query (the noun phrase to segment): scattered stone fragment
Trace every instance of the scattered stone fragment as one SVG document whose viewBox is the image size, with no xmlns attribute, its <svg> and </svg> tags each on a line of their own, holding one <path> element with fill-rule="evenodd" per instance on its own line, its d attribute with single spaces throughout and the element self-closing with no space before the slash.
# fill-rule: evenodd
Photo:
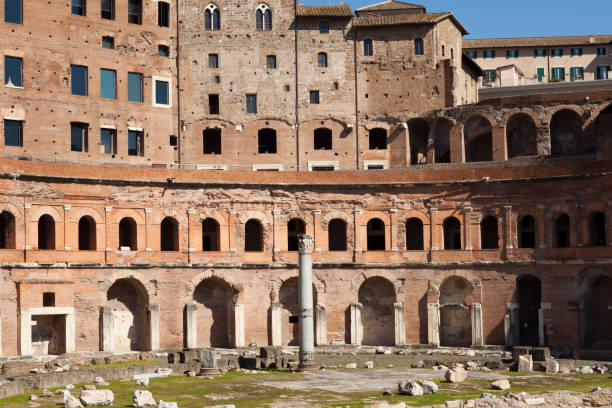
<svg viewBox="0 0 612 408">
<path fill-rule="evenodd" d="M 511 388 L 511 386 L 508 380 L 504 379 L 500 380 L 498 380 L 492 383 L 491 384 L 491 388 L 497 390 L 507 390 Z"/>
<path fill-rule="evenodd" d="M 70 364 L 68 360 L 66 359 L 56 359 L 54 363 L 56 367 L 60 368 L 64 371 L 68 371 L 70 368 Z"/>
<path fill-rule="evenodd" d="M 467 365 L 467 370 L 478 370 L 478 364 L 474 362 L 467 362 L 466 367 Z"/>
<path fill-rule="evenodd" d="M 88 385 L 84 385 L 83 388 L 84 390 L 88 390 L 90 391 L 92 390 L 96 390 L 96 386 L 95 385 L 87 384 Z"/>
<path fill-rule="evenodd" d="M 68 399 L 72 397 L 71 392 L 67 390 L 63 390 L 63 394 L 62 392 L 63 398 L 63 402 L 66 403 Z"/>
<path fill-rule="evenodd" d="M 422 387 L 424 396 L 425 395 L 435 394 L 437 393 L 439 388 L 437 384 L 431 381 L 423 380 L 417 382 Z"/>
<path fill-rule="evenodd" d="M 31 401 L 35 401 L 38 400 L 38 396 L 33 394 L 34 395 L 31 395 L 29 400 Z"/>
<path fill-rule="evenodd" d="M 602 391 L 602 388 L 598 386 L 599 387 L 594 388 L 591 392 L 595 392 Z"/>
<path fill-rule="evenodd" d="M 70 396 L 65 400 L 64 405 L 65 403 L 65 408 L 83 408 L 83 406 L 79 400 L 73 396 Z"/>
<path fill-rule="evenodd" d="M 577 372 L 585 374 L 592 374 L 594 373 L 593 369 L 589 366 L 583 366 L 579 368 L 578 367 Z"/>
<path fill-rule="evenodd" d="M 158 401 L 156 408 L 178 408 L 178 404 L 175 402 L 166 402 L 162 400 Z"/>
<path fill-rule="evenodd" d="M 369 361 L 365 362 L 365 368 L 368 369 L 372 369 L 374 368 L 374 364 L 373 361 Z"/>
<path fill-rule="evenodd" d="M 96 384 L 104 384 L 106 382 L 103 377 L 97 376 L 99 377 L 95 377 L 94 382 Z"/>
<path fill-rule="evenodd" d="M 533 360 L 531 355 L 521 355 L 520 357 L 519 355 L 518 367 L 518 371 L 521 372 L 529 372 L 533 371 Z"/>
<path fill-rule="evenodd" d="M 80 396 L 80 400 L 82 404 L 86 407 L 90 407 L 109 406 L 113 404 L 114 400 L 114 395 L 112 391 L 107 389 L 102 390 L 83 390 Z"/>
<path fill-rule="evenodd" d="M 410 380 L 411 381 L 403 381 L 399 383 L 398 387 L 398 391 L 400 395 L 419 396 L 423 395 L 423 388 L 419 384 L 414 381 Z"/>
<path fill-rule="evenodd" d="M 75 386 L 72 384 L 67 384 L 65 387 L 66 390 L 71 390 L 75 389 Z"/>
<path fill-rule="evenodd" d="M 545 398 L 540 398 L 542 397 L 538 398 L 528 398 L 524 399 L 525 404 L 529 405 L 527 406 L 541 405 L 546 404 L 546 402 Z"/>
<path fill-rule="evenodd" d="M 235 408 L 235 405 L 217 405 L 215 406 L 211 406 L 207 408 Z"/>
<path fill-rule="evenodd" d="M 141 386 L 145 386 L 145 387 L 149 386 L 150 381 L 148 377 L 146 377 L 137 380 L 137 385 Z"/>
<path fill-rule="evenodd" d="M 46 397 L 53 397 L 54 395 L 54 393 L 46 389 L 43 390 L 43 395 L 41 396 Z"/>
<path fill-rule="evenodd" d="M 463 400 L 455 400 L 451 401 L 446 401 L 445 404 L 445 408 L 463 408 Z"/>
<path fill-rule="evenodd" d="M 463 382 L 467 379 L 468 375 L 466 371 L 461 368 L 454 368 L 446 371 L 445 375 L 445 379 L 450 382 L 455 383 L 459 383 Z"/>
<path fill-rule="evenodd" d="M 606 374 L 608 371 L 607 367 L 606 367 L 602 365 L 598 364 L 593 366 L 593 371 L 600 374 Z"/>
<path fill-rule="evenodd" d="M 436 371 L 445 371 L 449 369 L 449 368 L 443 365 L 434 365 L 432 369 Z"/>
<path fill-rule="evenodd" d="M 560 371 L 563 374 L 569 374 L 571 372 L 570 368 L 571 367 L 565 366 L 561 368 Z"/>
<path fill-rule="evenodd" d="M 546 372 L 554 374 L 559 372 L 560 367 L 558 362 L 552 358 L 547 358 L 546 361 Z"/>
<path fill-rule="evenodd" d="M 134 407 L 137 408 L 150 407 L 154 407 L 156 404 L 156 402 L 152 395 L 150 391 L 146 390 L 135 390 L 133 396 Z"/>
<path fill-rule="evenodd" d="M 357 368 L 357 364 L 355 363 L 348 363 L 346 366 L 347 369 L 355 369 Z"/>
<path fill-rule="evenodd" d="M 196 372 L 194 371 L 188 371 L 186 374 L 187 377 L 194 377 L 196 376 Z"/>
<path fill-rule="evenodd" d="M 386 390 L 383 392 L 383 396 L 391 396 L 392 394 L 391 390 Z"/>
<path fill-rule="evenodd" d="M 387 368 L 394 368 L 394 365 L 393 364 L 389 364 L 388 363 Z"/>
</svg>

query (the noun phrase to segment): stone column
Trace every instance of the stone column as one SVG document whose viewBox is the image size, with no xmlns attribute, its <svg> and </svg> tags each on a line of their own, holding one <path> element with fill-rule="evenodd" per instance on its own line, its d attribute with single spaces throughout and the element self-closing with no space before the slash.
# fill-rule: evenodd
<svg viewBox="0 0 612 408">
<path fill-rule="evenodd" d="M 390 225 L 390 235 L 389 239 L 390 245 L 390 250 L 397 252 L 398 250 L 398 209 L 389 209 Z"/>
<path fill-rule="evenodd" d="M 283 306 L 279 303 L 273 303 L 271 306 L 271 346 L 278 346 L 282 345 L 282 312 Z"/>
<path fill-rule="evenodd" d="M 65 319 L 65 345 L 66 353 L 73 353 L 76 351 L 75 340 L 76 327 L 75 326 L 75 314 L 73 309 L 72 311 L 66 314 Z"/>
<path fill-rule="evenodd" d="M 355 303 L 350 305 L 350 331 L 350 340 L 352 345 L 361 345 L 363 338 L 363 329 L 361 316 L 362 314 L 363 307 L 361 303 Z"/>
<path fill-rule="evenodd" d="M 472 233 L 472 215 L 473 207 L 463 207 L 464 215 L 464 243 L 465 241 L 464 250 L 473 250 Z"/>
<path fill-rule="evenodd" d="M 32 332 L 31 327 L 32 325 L 31 314 L 29 310 L 21 309 L 19 311 L 19 354 L 23 356 L 28 356 L 32 354 Z"/>
<path fill-rule="evenodd" d="M 538 310 L 538 326 L 539 342 L 539 346 L 543 347 L 545 346 L 545 342 L 544 321 L 544 310 L 541 306 Z"/>
<path fill-rule="evenodd" d="M 304 370 L 316 368 L 314 361 L 315 360 L 314 349 L 314 317 L 313 302 L 312 279 L 312 253 L 314 242 L 313 235 L 301 234 L 298 237 L 299 261 L 299 294 L 300 316 L 299 324 L 300 344 L 300 370 Z"/>
<path fill-rule="evenodd" d="M 431 235 L 431 251 L 436 251 L 440 249 L 441 245 L 440 238 L 439 239 L 440 232 L 440 228 L 438 220 L 438 208 L 430 208 L 430 215 L 431 223 L 430 227 Z"/>
<path fill-rule="evenodd" d="M 148 306 L 149 316 L 150 343 L 151 351 L 158 350 L 160 347 L 160 342 L 159 319 L 159 312 L 160 310 L 159 305 L 152 304 Z"/>
<path fill-rule="evenodd" d="M 114 317 L 112 312 L 112 308 L 108 307 L 102 307 L 100 311 L 101 312 L 100 323 L 101 326 L 100 331 L 101 334 L 100 339 L 100 347 L 101 351 L 112 352 L 114 351 Z"/>
<path fill-rule="evenodd" d="M 236 212 L 232 209 L 228 209 L 228 251 L 231 253 L 236 252 L 235 231 L 235 224 Z"/>
<path fill-rule="evenodd" d="M 316 305 L 315 314 L 316 322 L 315 327 L 316 335 L 316 339 L 315 346 L 321 346 L 327 344 L 326 318 L 326 310 L 325 306 L 319 304 Z"/>
<path fill-rule="evenodd" d="M 324 243 L 325 235 L 322 230 L 321 225 L 321 214 L 322 214 L 321 210 L 312 210 L 313 224 L 314 245 L 313 248 L 314 252 L 321 252 L 323 247 L 327 247 Z"/>
<path fill-rule="evenodd" d="M 439 303 L 429 303 L 427 306 L 427 310 L 428 322 L 427 320 L 428 328 L 428 344 L 435 346 L 439 346 L 440 342 L 439 329 L 440 322 L 439 311 Z"/>
<path fill-rule="evenodd" d="M 512 213 L 512 206 L 504 206 L 505 213 L 504 216 L 504 246 L 505 250 L 510 250 L 514 248 L 513 243 L 513 236 Z"/>
<path fill-rule="evenodd" d="M 403 303 L 394 303 L 394 311 L 395 341 L 395 345 L 398 346 L 405 345 L 406 343 L 405 318 L 404 320 L 404 308 Z"/>
<path fill-rule="evenodd" d="M 234 347 L 245 347 L 245 320 L 244 313 L 245 309 L 244 304 L 234 304 Z"/>
<path fill-rule="evenodd" d="M 472 332 L 472 346 L 483 346 L 484 344 L 482 310 L 482 305 L 479 303 L 474 303 L 471 308 Z"/>
<path fill-rule="evenodd" d="M 279 230 L 279 217 L 282 211 L 278 210 L 272 210 L 272 218 L 273 222 L 272 229 L 273 253 L 273 261 L 277 261 L 278 256 L 277 255 L 281 250 L 281 240 L 280 238 L 281 234 Z"/>
<path fill-rule="evenodd" d="M 197 348 L 197 304 L 185 304 L 185 321 L 186 325 L 185 330 L 185 346 L 190 349 Z"/>
<path fill-rule="evenodd" d="M 538 207 L 538 217 L 536 221 L 536 238 L 537 248 L 544 249 L 547 247 L 547 240 L 546 238 L 548 226 L 547 219 L 547 215 L 546 206 L 541 203 Z"/>
<path fill-rule="evenodd" d="M 353 261 L 357 261 L 358 256 L 363 250 L 362 242 L 363 242 L 360 229 L 361 216 L 362 212 L 361 210 L 353 210 L 353 214 L 354 222 L 353 220 L 354 236 Z"/>
</svg>

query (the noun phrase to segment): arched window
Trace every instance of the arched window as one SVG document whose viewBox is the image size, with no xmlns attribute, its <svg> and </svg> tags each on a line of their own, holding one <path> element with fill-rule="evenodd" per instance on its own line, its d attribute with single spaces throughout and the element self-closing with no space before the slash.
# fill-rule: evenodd
<svg viewBox="0 0 612 408">
<path fill-rule="evenodd" d="M 499 245 L 498 240 L 499 240 L 498 231 L 498 221 L 496 217 L 492 216 L 488 216 L 483 219 L 480 224 L 481 234 L 481 249 L 498 249 Z"/>
<path fill-rule="evenodd" d="M 508 156 L 509 160 L 511 158 L 523 156 L 533 156 L 537 154 L 537 128 L 532 118 L 528 115 L 524 113 L 513 114 L 507 122 L 506 127 L 506 133 Z"/>
<path fill-rule="evenodd" d="M 277 153 L 276 134 L 276 130 L 268 128 L 258 130 L 258 154 L 273 154 Z"/>
<path fill-rule="evenodd" d="M 413 119 L 408 122 L 409 143 L 410 153 L 410 160 L 412 165 L 426 164 L 427 160 L 427 153 L 429 141 L 429 134 L 430 130 L 427 121 L 420 119 Z"/>
<path fill-rule="evenodd" d="M 423 228 L 423 224 L 421 220 L 417 218 L 411 218 L 406 221 L 405 225 L 406 233 L 406 250 L 424 250 Z"/>
<path fill-rule="evenodd" d="M 202 221 L 202 251 L 219 251 L 220 246 L 219 243 L 219 239 L 220 229 L 219 224 L 216 220 L 211 218 L 208 218 Z"/>
<path fill-rule="evenodd" d="M 204 26 L 205 30 L 220 30 L 220 10 L 215 4 L 211 3 L 205 8 L 204 15 Z"/>
<path fill-rule="evenodd" d="M 364 56 L 372 56 L 373 54 L 373 43 L 371 39 L 365 39 L 363 45 L 364 43 Z"/>
<path fill-rule="evenodd" d="M 590 214 L 588 219 L 589 227 L 589 242 L 591 246 L 607 246 L 606 231 L 606 215 L 599 211 L 595 211 Z"/>
<path fill-rule="evenodd" d="M 369 131 L 369 150 L 387 150 L 387 130 L 383 128 L 374 128 Z"/>
<path fill-rule="evenodd" d="M 529 215 L 525 215 L 519 219 L 518 226 L 518 241 L 519 248 L 535 248 L 536 244 L 535 233 L 535 218 Z"/>
<path fill-rule="evenodd" d="M 319 52 L 317 55 L 317 61 L 318 67 L 327 67 L 328 65 L 327 53 L 323 52 Z"/>
<path fill-rule="evenodd" d="M 385 225 L 383 221 L 377 218 L 372 218 L 367 224 L 367 251 L 385 251 Z"/>
<path fill-rule="evenodd" d="M 416 38 L 414 41 L 415 55 L 424 55 L 424 46 L 423 39 L 421 38 Z"/>
<path fill-rule="evenodd" d="M 461 249 L 461 232 L 460 223 L 458 219 L 454 217 L 449 217 L 443 222 L 444 240 L 444 249 L 449 250 L 456 250 Z"/>
<path fill-rule="evenodd" d="M 300 219 L 292 219 L 287 223 L 287 227 L 288 251 L 298 251 L 298 235 L 305 233 L 305 223 Z"/>
<path fill-rule="evenodd" d="M 493 161 L 492 127 L 489 120 L 481 116 L 472 116 L 466 123 L 464 129 L 465 159 L 466 162 L 472 162 Z"/>
<path fill-rule="evenodd" d="M 15 249 L 16 245 L 15 240 L 15 217 L 10 212 L 6 211 L 2 211 L 0 214 L 0 249 Z"/>
<path fill-rule="evenodd" d="M 345 221 L 341 219 L 334 219 L 329 222 L 328 229 L 328 245 L 329 251 L 347 251 L 347 226 Z"/>
<path fill-rule="evenodd" d="M 327 21 L 322 21 L 320 22 L 319 23 L 319 32 L 322 33 L 329 33 L 329 22 Z"/>
<path fill-rule="evenodd" d="M 256 30 L 272 30 L 272 16 L 271 9 L 265 4 L 261 4 L 257 7 L 256 14 Z"/>
<path fill-rule="evenodd" d="M 79 250 L 96 250 L 96 224 L 94 219 L 90 216 L 84 216 L 80 218 L 78 225 Z"/>
<path fill-rule="evenodd" d="M 137 249 L 137 225 L 135 221 L 131 217 L 122 218 L 119 224 L 119 243 L 120 249 L 126 248 L 133 251 Z"/>
<path fill-rule="evenodd" d="M 314 130 L 314 150 L 332 150 L 332 133 L 331 129 L 325 128 L 319 128 Z"/>
<path fill-rule="evenodd" d="M 40 216 L 38 223 L 38 249 L 49 250 L 55 249 L 55 223 L 53 217 L 47 214 Z"/>
<path fill-rule="evenodd" d="M 570 217 L 566 214 L 561 214 L 557 219 L 555 223 L 555 246 L 559 248 L 568 248 L 571 246 L 570 242 Z"/>
<path fill-rule="evenodd" d="M 263 251 L 263 229 L 262 224 L 258 220 L 254 219 L 249 219 L 245 225 L 245 252 L 259 252 Z"/>
<path fill-rule="evenodd" d="M 179 249 L 178 228 L 178 224 L 177 220 L 171 217 L 167 217 L 162 220 L 160 227 L 160 235 L 161 251 L 178 251 Z"/>
<path fill-rule="evenodd" d="M 577 112 L 569 109 L 561 109 L 552 116 L 549 126 L 550 131 L 551 155 L 563 155 L 579 153 L 583 147 L 582 120 Z"/>
</svg>

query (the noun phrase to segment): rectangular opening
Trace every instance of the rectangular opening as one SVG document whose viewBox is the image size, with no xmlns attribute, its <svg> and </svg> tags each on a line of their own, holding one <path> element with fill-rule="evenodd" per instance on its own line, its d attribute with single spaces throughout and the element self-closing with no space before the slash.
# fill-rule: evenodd
<svg viewBox="0 0 612 408">
<path fill-rule="evenodd" d="M 317 90 L 311 90 L 310 93 L 310 104 L 319 104 L 319 91 Z"/>
<path fill-rule="evenodd" d="M 276 67 L 276 55 L 267 55 L 266 58 L 266 68 L 269 69 L 275 69 Z"/>
<path fill-rule="evenodd" d="M 101 147 L 101 152 L 104 154 L 117 154 L 117 134 L 115 129 L 111 129 L 103 128 L 101 131 L 100 143 Z"/>
<path fill-rule="evenodd" d="M 86 0 L 72 0 L 72 14 L 76 15 L 85 16 L 86 14 Z M 9 1 L 11 0 L 7 0 L 5 1 Z"/>
<path fill-rule="evenodd" d="M 5 0 L 5 9 L 4 7 L 5 15 L 5 22 L 17 24 L 22 24 L 22 0 Z"/>
<path fill-rule="evenodd" d="M 208 54 L 208 64 L 209 68 L 218 68 L 219 66 L 219 59 L 218 54 L 214 53 L 212 54 Z"/>
<path fill-rule="evenodd" d="M 169 57 L 170 54 L 169 47 L 165 45 L 158 45 L 158 56 L 167 57 Z"/>
<path fill-rule="evenodd" d="M 100 71 L 100 84 L 101 98 L 108 99 L 116 99 L 116 70 L 102 69 Z"/>
<path fill-rule="evenodd" d="M 169 105 L 169 82 L 161 80 L 155 80 L 155 103 L 159 105 Z"/>
<path fill-rule="evenodd" d="M 215 76 L 215 83 L 219 84 L 220 82 L 220 76 Z"/>
<path fill-rule="evenodd" d="M 58 355 L 66 353 L 66 315 L 32 315 L 32 355 Z"/>
<path fill-rule="evenodd" d="M 22 58 L 9 56 L 5 56 L 5 86 L 10 87 L 23 87 L 23 62 Z"/>
<path fill-rule="evenodd" d="M 313 166 L 312 169 L 313 172 L 318 171 L 334 171 L 335 169 L 335 167 L 330 165 L 328 166 Z"/>
<path fill-rule="evenodd" d="M 384 168 L 384 166 L 382 165 L 368 165 L 367 168 L 367 170 L 383 170 Z"/>
<path fill-rule="evenodd" d="M 128 7 L 128 23 L 135 24 L 142 24 L 142 0 L 129 0 Z"/>
<path fill-rule="evenodd" d="M 247 94 L 246 97 L 246 105 L 247 113 L 252 114 L 256 114 L 257 112 L 257 95 L 255 94 Z"/>
<path fill-rule="evenodd" d="M 163 27 L 169 27 L 170 11 L 169 3 L 165 2 L 158 2 L 158 26 Z"/>
<path fill-rule="evenodd" d="M 88 92 L 88 68 L 85 66 L 71 65 L 71 89 L 72 95 L 87 96 Z"/>
<path fill-rule="evenodd" d="M 203 131 L 203 154 L 221 154 L 221 129 L 214 128 L 210 128 Z"/>
<path fill-rule="evenodd" d="M 289 323 L 292 324 L 298 324 L 299 322 L 299 316 L 289 316 Z"/>
<path fill-rule="evenodd" d="M 87 138 L 88 128 L 88 124 L 84 123 L 76 122 L 71 122 L 71 151 L 76 152 L 88 152 L 88 142 Z"/>
<path fill-rule="evenodd" d="M 128 72 L 128 101 L 142 103 L 143 101 L 143 74 L 140 73 Z"/>
<path fill-rule="evenodd" d="M 170 135 L 169 138 L 169 145 L 173 147 L 174 147 L 178 146 L 178 140 L 177 136 L 173 135 Z"/>
<path fill-rule="evenodd" d="M 219 113 L 219 95 L 217 94 L 209 94 L 209 114 L 214 115 L 220 114 Z"/>
<path fill-rule="evenodd" d="M 114 20 L 115 18 L 115 0 L 101 0 L 101 18 L 105 19 Z"/>
<path fill-rule="evenodd" d="M 144 156 L 144 136 L 142 131 L 128 130 L 128 155 L 133 156 Z"/>
<path fill-rule="evenodd" d="M 53 292 L 44 292 L 43 295 L 43 307 L 55 307 L 55 293 Z"/>
<path fill-rule="evenodd" d="M 4 120 L 4 138 L 5 146 L 13 146 L 22 147 L 23 145 L 22 135 L 23 129 L 23 121 L 8 120 Z"/>
<path fill-rule="evenodd" d="M 114 37 L 107 36 L 103 36 L 102 39 L 102 48 L 111 49 L 115 48 L 114 47 Z"/>
</svg>

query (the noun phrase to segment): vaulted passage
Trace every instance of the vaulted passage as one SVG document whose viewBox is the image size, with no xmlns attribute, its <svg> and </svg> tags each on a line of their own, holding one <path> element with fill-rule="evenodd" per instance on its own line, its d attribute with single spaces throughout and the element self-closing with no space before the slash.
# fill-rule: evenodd
<svg viewBox="0 0 612 408">
<path fill-rule="evenodd" d="M 473 287 L 466 279 L 455 276 L 444 281 L 440 288 L 440 342 L 441 346 L 462 347 L 470 346 L 472 342 L 471 310 L 466 299 L 472 292 Z"/>
<path fill-rule="evenodd" d="M 6 211 L 2 211 L 0 214 L 0 249 L 15 249 L 16 245 L 15 238 L 15 217 L 10 212 Z"/>
<path fill-rule="evenodd" d="M 450 217 L 445 220 L 443 224 L 444 240 L 444 249 L 450 250 L 454 250 L 461 249 L 461 226 L 460 222 L 456 217 Z"/>
<path fill-rule="evenodd" d="M 254 219 L 249 219 L 245 225 L 245 252 L 259 252 L 263 251 L 263 228 L 261 224 L 258 220 Z"/>
<path fill-rule="evenodd" d="M 392 283 L 386 279 L 381 277 L 374 277 L 368 279 L 360 286 L 358 294 L 358 300 L 363 306 L 362 317 L 361 315 L 363 330 L 363 345 L 380 346 L 392 346 L 395 342 L 395 318 L 394 313 L 395 293 L 395 289 Z"/>
<path fill-rule="evenodd" d="M 519 331 L 520 345 L 531 346 L 539 346 L 539 311 L 541 303 L 541 283 L 539 279 L 530 275 L 522 275 L 517 280 L 517 295 L 519 306 Z"/>
<path fill-rule="evenodd" d="M 347 226 L 345 221 L 341 219 L 333 219 L 329 222 L 328 229 L 328 239 L 329 251 L 347 251 Z"/>
<path fill-rule="evenodd" d="M 162 220 L 160 227 L 161 251 L 179 251 L 179 232 L 178 224 L 177 220 L 171 217 L 167 217 Z"/>
<path fill-rule="evenodd" d="M 492 161 L 492 130 L 491 125 L 486 118 L 480 116 L 476 116 L 469 119 L 466 123 L 464 129 L 465 157 L 465 162 L 475 162 Z"/>
<path fill-rule="evenodd" d="M 150 331 L 149 326 L 147 309 L 148 303 L 148 298 L 145 289 L 140 282 L 133 279 L 119 279 L 110 287 L 107 293 L 107 307 L 112 308 L 114 332 L 113 345 L 113 350 L 116 352 L 139 351 L 150 349 L 149 335 Z"/>
<path fill-rule="evenodd" d="M 440 118 L 434 122 L 433 129 L 434 158 L 435 163 L 451 163 L 450 146 L 450 133 L 452 125 L 448 119 Z"/>
<path fill-rule="evenodd" d="M 94 219 L 90 216 L 83 216 L 79 221 L 78 227 L 79 241 L 79 250 L 96 250 L 96 224 Z"/>
<path fill-rule="evenodd" d="M 567 109 L 561 109 L 552 116 L 550 124 L 551 150 L 551 155 L 564 155 L 584 152 L 585 146 L 583 146 L 582 135 L 582 121 L 579 115 L 575 111 Z"/>
<path fill-rule="evenodd" d="M 292 219 L 288 222 L 287 226 L 288 248 L 289 251 L 298 251 L 298 235 L 305 233 L 305 223 L 301 219 Z"/>
<path fill-rule="evenodd" d="M 480 225 L 481 233 L 481 245 L 482 249 L 499 249 L 498 221 L 496 217 L 492 216 L 488 216 L 482 220 Z"/>
<path fill-rule="evenodd" d="M 331 129 L 325 128 L 318 128 L 314 130 L 313 138 L 314 136 L 314 150 L 332 150 L 332 133 Z"/>
<path fill-rule="evenodd" d="M 196 288 L 193 297 L 197 305 L 197 339 L 198 347 L 214 347 L 227 348 L 231 346 L 231 343 L 234 320 L 233 316 L 234 298 L 234 292 L 229 284 L 223 280 L 218 278 L 208 278 L 200 282 Z"/>
<path fill-rule="evenodd" d="M 281 320 L 282 340 L 282 345 L 299 346 L 299 303 L 298 278 L 291 278 L 284 281 L 280 289 L 279 300 L 283 307 Z M 313 284 L 313 307 L 316 308 L 317 302 L 317 293 Z"/>
<path fill-rule="evenodd" d="M 55 221 L 50 215 L 46 214 L 40 217 L 38 223 L 38 248 L 45 250 L 52 250 L 56 249 L 55 240 Z"/>
<path fill-rule="evenodd" d="M 137 225 L 135 221 L 130 217 L 122 218 L 119 224 L 119 248 L 126 248 L 129 250 L 137 250 Z"/>
<path fill-rule="evenodd" d="M 411 218 L 406 221 L 405 227 L 406 231 L 406 250 L 424 250 L 423 228 L 423 224 L 421 220 L 417 218 Z"/>
<path fill-rule="evenodd" d="M 421 164 L 425 164 L 427 159 L 427 155 L 429 132 L 429 127 L 426 121 L 421 119 L 414 119 L 408 122 L 408 126 L 410 150 L 410 157 L 411 165 Z"/>
<path fill-rule="evenodd" d="M 220 229 L 219 224 L 216 220 L 211 218 L 206 218 L 202 223 L 202 251 L 219 251 L 220 244 L 219 239 Z"/>
<path fill-rule="evenodd" d="M 506 133 L 508 156 L 509 160 L 511 158 L 523 156 L 533 156 L 537 154 L 537 130 L 533 120 L 528 114 L 520 113 L 512 116 L 508 121 L 506 127 Z"/>
<path fill-rule="evenodd" d="M 581 345 L 582 349 L 593 349 L 612 350 L 612 300 L 610 296 L 612 292 L 612 278 L 605 275 L 594 275 L 583 281 L 579 289 L 580 311 L 580 323 Z"/>
</svg>

